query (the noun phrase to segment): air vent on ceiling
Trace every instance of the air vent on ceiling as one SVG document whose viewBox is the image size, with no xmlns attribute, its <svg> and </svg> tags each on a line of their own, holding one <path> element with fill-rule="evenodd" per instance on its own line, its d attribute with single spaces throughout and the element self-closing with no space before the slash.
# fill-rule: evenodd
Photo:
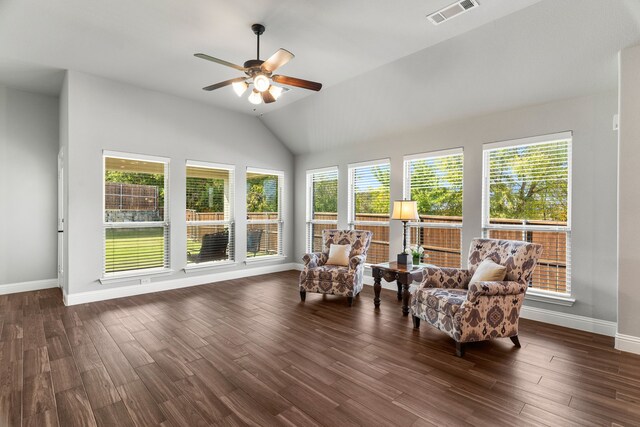
<svg viewBox="0 0 640 427">
<path fill-rule="evenodd" d="M 438 25 L 445 21 L 452 19 L 452 18 L 479 6 L 478 0 L 461 0 L 463 1 L 458 1 L 435 12 L 427 16 L 427 17 L 433 24 Z"/>
</svg>

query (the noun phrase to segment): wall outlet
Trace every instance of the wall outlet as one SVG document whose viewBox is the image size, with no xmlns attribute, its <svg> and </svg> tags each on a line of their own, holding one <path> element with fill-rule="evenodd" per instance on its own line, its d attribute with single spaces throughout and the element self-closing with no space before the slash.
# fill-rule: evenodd
<svg viewBox="0 0 640 427">
<path fill-rule="evenodd" d="M 141 278 L 140 280 L 140 284 L 147 284 L 151 283 L 151 278 L 149 277 L 144 277 L 146 278 Z"/>
</svg>

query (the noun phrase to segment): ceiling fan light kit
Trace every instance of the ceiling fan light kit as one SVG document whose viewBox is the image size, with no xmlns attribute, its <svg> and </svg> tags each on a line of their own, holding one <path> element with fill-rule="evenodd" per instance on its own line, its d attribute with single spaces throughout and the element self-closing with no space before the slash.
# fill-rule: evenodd
<svg viewBox="0 0 640 427">
<path fill-rule="evenodd" d="M 230 85 L 240 98 L 252 84 L 253 88 L 248 98 L 250 103 L 257 105 L 263 102 L 268 104 L 276 101 L 286 89 L 272 83 L 277 83 L 281 85 L 298 87 L 309 90 L 319 91 L 323 84 L 297 78 L 272 74 L 278 69 L 295 57 L 292 53 L 282 48 L 265 61 L 260 60 L 260 36 L 265 32 L 265 27 L 260 24 L 254 24 L 250 27 L 257 37 L 257 59 L 248 60 L 241 66 L 201 53 L 195 53 L 196 57 L 218 63 L 244 72 L 247 76 L 232 79 L 208 86 L 202 89 L 210 91 Z"/>
</svg>

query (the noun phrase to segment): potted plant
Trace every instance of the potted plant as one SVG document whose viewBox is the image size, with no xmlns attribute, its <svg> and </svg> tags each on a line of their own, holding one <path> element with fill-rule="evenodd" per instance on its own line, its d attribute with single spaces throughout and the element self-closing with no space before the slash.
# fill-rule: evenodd
<svg viewBox="0 0 640 427">
<path fill-rule="evenodd" d="M 421 262 L 422 258 L 427 256 L 424 252 L 424 248 L 420 245 L 415 245 L 411 247 L 411 253 L 413 260 L 413 265 L 417 265 Z"/>
</svg>

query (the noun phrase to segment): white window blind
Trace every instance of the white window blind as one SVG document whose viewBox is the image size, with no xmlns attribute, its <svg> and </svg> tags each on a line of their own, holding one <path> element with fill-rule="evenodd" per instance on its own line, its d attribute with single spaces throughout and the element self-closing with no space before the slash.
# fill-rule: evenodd
<svg viewBox="0 0 640 427">
<path fill-rule="evenodd" d="M 530 286 L 533 290 L 570 294 L 571 224 L 571 133 L 565 133 L 527 140 L 517 141 L 484 146 L 484 163 L 483 228 L 485 236 L 492 238 L 522 240 L 542 244 L 543 254 L 537 265 Z"/>
<path fill-rule="evenodd" d="M 417 201 L 420 222 L 409 223 L 411 245 L 421 245 L 425 250 L 425 256 L 422 262 L 445 267 L 461 267 L 461 235 L 463 219 L 462 211 L 463 193 L 463 149 L 452 149 L 443 151 L 406 156 L 404 162 L 404 197 Z"/>
<path fill-rule="evenodd" d="M 284 173 L 280 171 L 275 171 L 247 168 L 246 182 L 247 186 L 247 258 L 274 256 L 283 256 L 282 190 L 284 182 Z"/>
<path fill-rule="evenodd" d="M 320 252 L 322 249 L 322 230 L 336 228 L 338 223 L 337 213 L 338 195 L 338 167 L 325 168 L 327 169 L 307 171 L 307 252 Z"/>
<path fill-rule="evenodd" d="M 169 268 L 169 242 L 168 191 L 168 160 L 142 156 L 105 153 L 103 157 L 104 165 L 104 262 L 103 277 L 126 275 L 142 271 L 147 272 Z"/>
<path fill-rule="evenodd" d="M 188 161 L 186 167 L 186 210 L 187 232 L 187 264 L 217 263 L 225 261 L 233 261 L 235 256 L 234 245 L 235 239 L 234 216 L 234 166 L 220 165 L 201 162 Z"/>
<path fill-rule="evenodd" d="M 390 204 L 390 166 L 389 159 L 366 163 L 349 165 L 349 223 L 351 228 L 368 230 L 373 232 L 372 242 L 367 255 L 367 263 L 372 264 L 389 261 L 389 226 Z"/>
</svg>

